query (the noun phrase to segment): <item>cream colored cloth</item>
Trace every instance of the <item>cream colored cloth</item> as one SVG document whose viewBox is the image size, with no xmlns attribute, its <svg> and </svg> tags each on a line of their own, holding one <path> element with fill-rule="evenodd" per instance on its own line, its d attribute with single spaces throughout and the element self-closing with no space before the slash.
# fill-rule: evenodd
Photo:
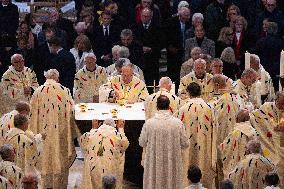
<svg viewBox="0 0 284 189">
<path fill-rule="evenodd" d="M 258 79 L 261 84 L 261 87 L 259 93 L 260 91 L 261 95 L 268 95 L 266 101 L 273 101 L 275 97 L 275 93 L 273 83 L 270 74 L 262 67 L 264 66 L 260 66 L 260 68 L 257 73 L 258 73 Z"/>
<path fill-rule="evenodd" d="M 8 179 L 2 176 L 0 176 L 0 189 L 14 189 L 14 188 L 10 183 Z"/>
<path fill-rule="evenodd" d="M 118 131 L 113 127 L 105 124 L 96 129 L 92 130 L 89 134 L 81 137 L 81 144 L 85 150 L 84 173 L 83 184 L 84 188 L 93 189 L 102 188 L 102 180 L 103 176 L 111 174 L 115 176 L 117 180 L 116 185 L 116 189 L 122 189 L 122 185 L 123 177 L 125 156 L 124 152 L 128 147 L 129 143 L 122 129 Z"/>
<path fill-rule="evenodd" d="M 22 183 L 23 173 L 20 167 L 16 166 L 16 164 L 12 162 L 8 161 L 6 161 L 2 160 L 1 162 L 0 160 L 0 168 L 1 176 L 3 176 L 8 179 L 11 185 L 16 189 L 21 189 L 22 187 Z"/>
<path fill-rule="evenodd" d="M 52 188 L 56 189 L 67 188 L 68 178 L 68 170 L 75 159 L 76 154 L 73 140 L 76 136 L 74 121 L 73 109 L 74 103 L 69 90 L 53 80 L 48 80 L 35 91 L 31 99 L 31 111 L 30 130 L 36 133 L 46 133 L 46 138 L 43 143 L 43 153 L 41 157 L 41 167 L 40 171 L 42 176 L 42 184 L 43 188 Z"/>
<path fill-rule="evenodd" d="M 274 129 L 280 121 L 281 118 L 284 117 L 284 112 L 281 112 L 276 106 L 274 102 L 265 102 L 259 109 L 252 112 L 251 115 L 251 121 L 252 125 L 256 130 L 259 134 L 259 140 L 260 140 L 262 144 L 263 152 L 264 156 L 272 160 L 277 167 L 279 174 L 280 180 L 283 188 L 284 182 L 284 147 L 280 147 L 280 134 L 282 134 L 283 133 L 275 132 Z"/>
<path fill-rule="evenodd" d="M 169 111 L 173 114 L 180 108 L 181 104 L 180 98 L 173 94 L 172 94 L 165 89 L 163 88 L 162 88 L 156 93 L 154 93 L 147 97 L 144 103 L 145 108 L 145 112 L 146 120 L 150 119 L 151 118 L 155 115 L 157 111 L 158 113 L 157 106 L 157 98 L 162 95 L 164 95 L 168 97 L 170 101 L 170 107 Z"/>
<path fill-rule="evenodd" d="M 3 145 L 5 141 L 5 137 L 4 136 L 6 135 L 7 131 L 8 131 L 12 128 L 14 128 L 14 116 L 19 113 L 15 110 L 12 111 L 2 116 L 0 120 L 0 146 L 2 146 Z"/>
<path fill-rule="evenodd" d="M 251 103 L 254 107 L 251 109 L 260 107 L 261 103 L 261 97 L 260 88 L 261 88 L 259 83 L 255 83 L 250 86 L 245 86 L 240 79 L 233 83 L 233 91 L 238 94 L 243 98 L 246 103 L 246 104 Z M 250 110 L 249 106 L 248 109 Z"/>
<path fill-rule="evenodd" d="M 226 178 L 230 172 L 230 171 L 234 169 L 238 162 L 242 161 L 245 157 L 246 146 L 249 141 L 257 137 L 257 133 L 256 131 L 251 125 L 249 121 L 246 122 L 236 123 L 233 129 L 223 141 L 219 146 L 220 154 L 223 167 L 223 173 Z"/>
<path fill-rule="evenodd" d="M 77 72 L 75 76 L 74 83 L 74 91 L 73 89 L 74 101 L 77 103 L 82 103 L 80 102 L 87 103 L 93 103 L 94 101 L 93 97 L 99 95 L 99 87 L 107 82 L 107 76 L 105 68 L 98 66 L 97 65 L 95 71 L 91 72 L 86 69 L 86 66 L 85 66 Z"/>
<path fill-rule="evenodd" d="M 143 178 L 143 188 L 168 189 L 182 189 L 182 179 L 183 168 L 185 168 L 182 158 L 182 150 L 188 147 L 189 143 L 183 124 L 180 120 L 172 116 L 171 113 L 166 110 L 161 110 L 156 113 L 154 117 L 147 120 L 142 129 L 139 139 L 139 145 L 145 149 L 144 177 Z"/>
<path fill-rule="evenodd" d="M 78 49 L 74 48 L 73 48 L 71 49 L 70 50 L 70 51 L 74 57 L 76 66 L 76 70 L 77 72 L 85 66 L 84 60 L 87 54 L 89 53 L 93 53 L 93 52 L 92 48 L 89 52 L 83 52 L 81 57 L 80 59 Z"/>
<path fill-rule="evenodd" d="M 264 157 L 259 154 L 251 154 L 246 156 L 246 158 L 239 162 L 235 168 L 229 174 L 228 178 L 231 179 L 234 184 L 234 188 L 240 189 L 244 188 L 245 189 L 261 189 L 265 187 L 264 181 L 265 179 L 265 175 L 271 171 L 275 171 L 275 167 L 272 162 L 268 159 Z"/>
<path fill-rule="evenodd" d="M 1 82 L 3 86 L 3 95 L 7 97 L 6 100 L 5 105 L 8 111 L 12 111 L 14 108 L 15 103 L 19 101 L 24 101 L 29 102 L 31 96 L 25 96 L 24 91 L 24 87 L 30 87 L 34 90 L 39 86 L 37 80 L 35 72 L 33 71 L 29 68 L 28 67 L 24 67 L 23 71 L 21 72 L 16 71 L 13 66 L 10 66 L 8 70 L 3 74 Z"/>
<path fill-rule="evenodd" d="M 205 78 L 201 80 L 196 78 L 194 71 L 192 71 L 187 75 L 181 78 L 181 79 L 178 91 L 179 94 L 181 99 L 185 99 L 188 98 L 188 94 L 186 90 L 187 87 L 190 83 L 195 82 L 199 84 L 201 88 L 201 98 L 202 98 L 207 102 L 212 99 L 213 93 L 213 89 L 212 75 L 207 73 L 206 74 Z"/>
<path fill-rule="evenodd" d="M 110 81 L 106 84 L 101 86 L 100 89 L 100 93 L 98 94 L 102 94 L 106 96 L 105 97 L 101 97 L 100 95 L 100 99 L 108 99 L 109 93 L 105 93 L 101 92 L 101 90 L 106 91 L 111 91 L 118 92 L 120 97 L 124 97 L 128 103 L 129 102 L 132 103 L 145 101 L 148 95 L 148 92 L 145 83 L 137 77 L 133 76 L 132 81 L 128 84 L 124 84 L 122 80 L 121 75 L 117 75 L 119 76 L 112 77 Z"/>
<path fill-rule="evenodd" d="M 40 154 L 37 150 L 37 147 L 35 142 L 30 138 L 29 138 L 23 130 L 16 128 L 11 128 L 7 133 L 5 136 L 5 142 L 6 144 L 10 144 L 14 147 L 16 154 L 15 162 L 17 166 L 21 168 L 23 172 L 24 172 L 31 169 L 33 170 L 37 170 L 38 163 Z"/>
<path fill-rule="evenodd" d="M 198 165 L 203 175 L 201 181 L 206 188 L 211 189 L 213 188 L 213 179 L 215 178 L 216 174 L 217 148 L 216 143 L 217 129 L 214 122 L 213 110 L 203 99 L 199 98 L 194 98 L 189 100 L 185 105 L 181 107 L 178 113 L 178 116 L 185 125 L 186 132 L 190 142 L 190 145 L 186 152 L 184 157 L 186 162 L 184 165 L 184 181 L 187 181 L 187 170 L 191 164 Z M 188 186 L 188 183 L 184 183 L 184 186 Z"/>
</svg>

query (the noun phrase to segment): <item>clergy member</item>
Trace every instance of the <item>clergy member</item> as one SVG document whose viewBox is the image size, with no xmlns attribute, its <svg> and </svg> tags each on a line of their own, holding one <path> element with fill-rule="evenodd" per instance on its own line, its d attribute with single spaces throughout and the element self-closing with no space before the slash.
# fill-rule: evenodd
<svg viewBox="0 0 284 189">
<path fill-rule="evenodd" d="M 170 101 L 170 106 L 169 110 L 173 115 L 179 108 L 181 103 L 179 97 L 178 97 L 175 95 L 170 93 L 173 83 L 169 77 L 162 77 L 159 82 L 159 85 L 160 89 L 158 92 L 154 93 L 147 97 L 144 104 L 145 106 L 145 112 L 146 120 L 152 118 L 158 110 L 157 109 L 157 99 L 160 95 L 164 95 L 168 97 Z"/>
<path fill-rule="evenodd" d="M 31 113 L 30 130 L 36 133 L 46 133 L 46 138 L 43 144 L 43 153 L 41 157 L 41 162 L 42 186 L 44 188 L 67 188 L 69 167 L 71 166 L 75 159 L 76 154 L 73 140 L 75 137 L 75 130 L 73 114 L 73 109 L 74 103 L 69 89 L 59 84 L 59 72 L 54 69 L 50 69 L 45 74 L 47 81 L 35 91 L 31 99 Z"/>
<path fill-rule="evenodd" d="M 109 101 L 113 102 L 116 101 L 123 100 L 127 103 L 132 103 L 145 101 L 146 97 L 148 96 L 148 92 L 145 84 L 143 81 L 136 77 L 134 75 L 133 68 L 134 70 L 133 64 L 132 64 L 128 62 L 123 65 L 121 75 L 119 75 L 112 77 L 108 83 L 100 87 L 100 102 L 105 101 Z"/>
<path fill-rule="evenodd" d="M 185 125 L 186 132 L 190 142 L 190 145 L 186 152 L 184 157 L 186 161 L 184 165 L 185 169 L 187 170 L 190 165 L 195 165 L 199 167 L 203 175 L 201 181 L 205 187 L 210 189 L 213 188 L 213 180 L 216 175 L 216 166 L 217 154 L 216 141 L 217 129 L 214 123 L 213 113 L 213 109 L 201 98 L 201 87 L 197 83 L 193 82 L 188 85 L 187 90 L 190 98 L 185 105 L 181 107 L 178 113 L 178 116 Z M 186 181 L 186 171 L 184 173 L 184 181 Z M 187 186 L 188 186 L 188 183 L 183 183 Z"/>
<path fill-rule="evenodd" d="M 88 153 L 85 153 L 84 172 L 83 184 L 84 188 L 93 189 L 102 188 L 102 178 L 107 175 L 111 174 L 115 176 L 117 180 L 116 187 L 118 189 L 122 189 L 122 185 L 124 168 L 124 153 L 129 146 L 129 142 L 124 133 L 124 127 L 125 121 L 120 119 L 116 125 L 113 119 L 108 119 L 100 126 L 97 124 L 94 131 L 88 136 L 88 141 L 84 147 Z"/>
<path fill-rule="evenodd" d="M 21 189 L 22 187 L 22 180 L 23 174 L 21 168 L 19 167 L 14 163 L 15 157 L 14 149 L 12 145 L 8 144 L 4 144 L 4 145 L 0 147 L 0 154 L 2 159 L 0 162 L 0 168 L 1 176 L 3 176 L 8 179 L 13 188 L 17 189 Z"/>
<path fill-rule="evenodd" d="M 265 179 L 265 175 L 272 171 L 276 171 L 275 168 L 274 164 L 268 159 L 261 155 L 262 153 L 261 145 L 259 141 L 255 140 L 252 140 L 247 143 L 246 148 L 246 158 L 239 162 L 235 168 L 229 174 L 228 178 L 232 180 L 234 184 L 234 187 L 238 189 L 244 188 L 245 189 L 261 189 L 265 187 L 264 181 Z"/>
<path fill-rule="evenodd" d="M 37 144 L 26 133 L 28 126 L 29 122 L 27 117 L 21 114 L 18 114 L 14 116 L 14 128 L 11 128 L 4 137 L 5 137 L 5 142 L 6 144 L 10 144 L 12 145 L 14 149 L 16 154 L 15 161 L 16 165 L 21 168 L 23 172 L 24 172 L 29 169 L 36 170 L 37 168 L 39 158 L 40 154 L 38 151 Z"/>
<path fill-rule="evenodd" d="M 233 91 L 239 94 L 244 100 L 246 104 L 246 108 L 250 110 L 252 110 L 255 108 L 259 107 L 261 104 L 261 100 L 260 89 L 257 84 L 256 82 L 257 78 L 257 74 L 253 69 L 249 68 L 249 69 L 244 70 L 241 76 L 241 78 L 236 81 L 233 85 Z"/>
<path fill-rule="evenodd" d="M 200 59 L 195 60 L 194 63 L 193 71 L 191 72 L 187 75 L 182 78 L 181 79 L 178 91 L 181 98 L 181 99 L 185 99 L 188 98 L 188 94 L 186 90 L 188 85 L 193 82 L 195 82 L 200 85 L 201 89 L 201 98 L 202 98 L 206 101 L 210 100 L 213 92 L 213 85 L 211 81 L 212 77 L 212 75 L 208 73 L 206 73 L 206 61 L 202 59 L 198 58 Z"/>
<path fill-rule="evenodd" d="M 76 73 L 74 81 L 74 89 L 73 93 L 74 95 L 74 99 L 76 103 L 90 103 L 95 102 L 95 103 L 99 102 L 99 87 L 107 82 L 107 76 L 105 68 L 104 68 L 95 64 L 97 60 L 96 57 L 93 53 L 88 53 L 87 55 L 86 53 L 84 60 L 85 66 Z"/>
<path fill-rule="evenodd" d="M 261 89 L 257 92 L 260 92 L 261 96 L 262 103 L 266 102 L 267 101 L 273 101 L 275 96 L 274 91 L 273 83 L 269 73 L 266 71 L 260 63 L 260 59 L 258 55 L 252 54 L 250 56 L 250 67 L 256 71 L 257 73 L 257 80 L 258 82 L 259 80 Z"/>
<path fill-rule="evenodd" d="M 211 60 L 211 73 L 213 76 L 217 74 L 219 74 L 223 75 L 226 79 L 226 87 L 229 91 L 232 87 L 233 81 L 232 79 L 228 77 L 223 74 L 223 62 L 222 60 L 218 58 L 213 58 L 215 59 Z"/>
<path fill-rule="evenodd" d="M 280 137 L 282 133 L 274 129 L 278 127 L 283 124 L 284 112 L 284 92 L 278 92 L 276 96 L 275 102 L 267 102 L 262 105 L 259 109 L 252 112 L 251 115 L 251 122 L 253 126 L 259 134 L 259 139 L 263 146 L 263 152 L 264 156 L 269 158 L 273 160 L 279 171 L 280 180 L 283 188 L 284 180 L 284 167 L 283 163 L 284 157 L 284 147 L 280 145 Z"/>
<path fill-rule="evenodd" d="M 4 115 L 0 118 L 0 144 L 1 146 L 4 142 L 4 136 L 6 135 L 7 131 L 14 127 L 14 116 L 18 114 L 22 114 L 23 115 L 28 116 L 30 112 L 30 107 L 28 103 L 23 101 L 20 101 L 16 103 L 15 108 L 14 110 Z"/>
<path fill-rule="evenodd" d="M 139 139 L 139 145 L 146 149 L 144 165 L 143 188 L 168 189 L 182 189 L 182 173 L 188 169 L 183 165 L 182 154 L 182 150 L 188 147 L 189 143 L 188 138 L 185 131 L 183 123 L 178 119 L 172 116 L 169 111 L 170 105 L 170 101 L 168 97 L 162 95 L 157 98 L 157 107 L 158 111 L 155 116 L 147 120 L 144 125 L 141 132 Z"/>
<path fill-rule="evenodd" d="M 250 121 L 249 111 L 243 109 L 238 112 L 236 118 L 236 124 L 235 124 L 233 129 L 227 136 L 219 146 L 220 153 L 220 157 L 222 162 L 223 172 L 224 176 L 227 177 L 230 171 L 236 166 L 238 162 L 244 159 L 245 159 L 246 144 L 251 140 L 256 138 L 257 137 L 257 133 L 255 129 L 251 126 Z"/>
<path fill-rule="evenodd" d="M 202 54 L 202 49 L 199 47 L 196 47 L 192 48 L 190 53 L 191 57 L 192 58 L 190 58 L 181 65 L 180 75 L 180 79 L 181 78 L 185 76 L 191 72 L 192 72 L 193 67 L 194 63 L 194 61 L 199 58 L 200 58 L 201 52 Z"/>
<path fill-rule="evenodd" d="M 213 76 L 212 81 L 214 85 L 214 87 L 215 101 L 212 101 L 212 105 L 214 108 L 214 115 L 216 122 L 217 128 L 217 145 L 219 145 L 224 139 L 233 128 L 236 122 L 236 115 L 240 108 L 244 106 L 244 102 L 238 94 L 234 93 L 229 89 L 227 88 L 226 77 L 222 75 L 218 74 Z"/>
<path fill-rule="evenodd" d="M 11 58 L 11 65 L 8 70 L 4 73 L 2 77 L 1 82 L 3 86 L 3 93 L 7 98 L 8 96 L 6 103 L 5 101 L 5 105 L 9 107 L 7 111 L 11 111 L 14 106 L 16 102 L 21 100 L 29 102 L 29 101 L 34 90 L 39 86 L 37 80 L 35 72 L 33 71 L 29 68 L 24 66 L 24 59 L 22 55 L 20 54 L 14 54 Z"/>
</svg>

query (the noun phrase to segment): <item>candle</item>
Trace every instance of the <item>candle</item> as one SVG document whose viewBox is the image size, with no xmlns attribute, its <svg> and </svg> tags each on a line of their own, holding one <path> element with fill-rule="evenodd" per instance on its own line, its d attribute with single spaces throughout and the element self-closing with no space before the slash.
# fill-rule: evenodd
<svg viewBox="0 0 284 189">
<path fill-rule="evenodd" d="M 251 53 L 247 52 L 245 54 L 245 69 L 249 69 L 250 67 L 250 54 Z"/>
<path fill-rule="evenodd" d="M 260 87 L 261 95 L 266 95 L 268 92 L 266 88 L 265 78 L 265 74 L 264 70 L 261 70 L 261 75 L 260 73 L 261 77 L 260 79 L 261 85 L 261 89 Z"/>
</svg>

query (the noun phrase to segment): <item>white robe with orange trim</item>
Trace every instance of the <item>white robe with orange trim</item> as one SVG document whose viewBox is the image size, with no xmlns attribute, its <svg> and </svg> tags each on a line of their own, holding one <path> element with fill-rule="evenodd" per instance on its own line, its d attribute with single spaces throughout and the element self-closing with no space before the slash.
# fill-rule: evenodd
<svg viewBox="0 0 284 189">
<path fill-rule="evenodd" d="M 185 164 L 184 181 L 186 181 L 187 172 L 189 165 L 193 164 L 197 165 L 201 169 L 202 175 L 201 183 L 207 188 L 209 189 L 213 188 L 213 180 L 216 175 L 217 148 L 216 143 L 217 129 L 214 122 L 213 110 L 203 99 L 199 98 L 188 99 L 190 100 L 183 106 L 182 106 L 178 112 L 178 116 L 184 124 L 186 129 L 187 135 L 189 137 L 190 145 L 185 154 Z M 189 186 L 186 182 L 184 186 Z"/>
<path fill-rule="evenodd" d="M 65 87 L 53 80 L 47 79 L 47 81 L 35 91 L 31 99 L 31 116 L 29 129 L 35 133 L 46 133 L 46 138 L 43 143 L 43 152 L 40 163 L 41 167 L 40 171 L 42 175 L 43 188 L 67 188 L 68 178 L 68 171 L 70 167 L 75 159 L 76 154 L 73 140 L 76 136 L 73 111 L 74 103 L 70 91 Z"/>
<path fill-rule="evenodd" d="M 13 66 L 10 66 L 8 70 L 3 74 L 1 82 L 3 86 L 3 92 L 4 96 L 8 97 L 6 102 L 5 103 L 7 107 L 8 111 L 12 111 L 14 108 L 15 103 L 19 101 L 24 101 L 29 102 L 31 96 L 25 96 L 24 91 L 24 87 L 30 87 L 34 90 L 39 86 L 37 80 L 35 72 L 30 69 L 31 68 L 25 67 L 24 66 L 24 70 L 21 72 L 16 71 Z"/>
<path fill-rule="evenodd" d="M 210 74 L 206 73 L 206 75 L 204 79 L 197 79 L 195 75 L 194 70 L 187 75 L 181 78 L 181 79 L 178 91 L 179 94 L 181 99 L 185 99 L 188 98 L 188 94 L 186 90 L 187 87 L 190 83 L 195 82 L 199 84 L 201 88 L 201 99 L 202 97 L 205 101 L 209 101 L 212 97 L 213 93 L 213 86 L 212 77 L 214 77 Z"/>
<path fill-rule="evenodd" d="M 173 94 L 172 94 L 165 89 L 163 88 L 162 88 L 156 93 L 154 93 L 147 97 L 144 103 L 145 108 L 145 112 L 146 120 L 151 118 L 156 114 L 154 113 L 158 112 L 157 107 L 157 99 L 160 95 L 164 95 L 168 97 L 170 101 L 170 110 L 169 110 L 172 114 L 176 113 L 176 111 L 180 108 L 181 104 L 180 98 Z"/>
<path fill-rule="evenodd" d="M 80 102 L 87 103 L 93 103 L 93 97 L 99 95 L 99 87 L 107 82 L 107 76 L 105 68 L 98 66 L 96 66 L 96 70 L 92 72 L 88 71 L 85 66 L 77 72 L 75 76 L 74 83 L 74 91 L 73 89 L 74 101 L 77 103 L 82 103 Z"/>
<path fill-rule="evenodd" d="M 284 185 L 284 147 L 280 147 L 280 134 L 282 134 L 283 133 L 275 132 L 274 129 L 280 121 L 280 119 L 284 117 L 284 112 L 281 112 L 276 106 L 274 102 L 265 102 L 260 108 L 256 110 L 251 113 L 251 122 L 253 126 L 259 134 L 259 139 L 261 142 L 264 156 L 267 157 L 272 160 L 277 167 L 278 169 L 280 179 L 282 183 L 281 182 L 283 188 Z"/>
<path fill-rule="evenodd" d="M 14 128 L 14 117 L 17 113 L 18 115 L 18 111 L 14 110 L 4 115 L 0 118 L 0 146 L 4 144 L 5 140 L 4 136 L 6 135 L 7 131 L 11 129 L 12 128 Z"/>
<path fill-rule="evenodd" d="M 107 74 L 109 78 L 119 75 L 120 75 L 117 71 L 115 67 L 115 64 L 112 64 L 106 68 Z M 143 81 L 144 81 L 144 76 L 143 72 L 138 66 L 134 65 L 134 74 L 135 76 Z"/>
<path fill-rule="evenodd" d="M 226 178 L 231 170 L 232 171 L 235 167 L 241 160 L 245 159 L 245 156 L 246 146 L 249 141 L 249 140 L 253 139 L 258 136 L 256 131 L 251 125 L 249 121 L 245 122 L 239 123 L 234 124 L 234 129 L 233 129 L 219 146 L 220 154 L 223 167 L 223 173 Z"/>
<path fill-rule="evenodd" d="M 3 176 L 8 179 L 11 185 L 16 189 L 21 189 L 22 187 L 22 183 L 23 173 L 20 167 L 16 166 L 16 164 L 12 162 L 8 161 L 1 160 L 0 163 L 0 170 L 1 176 Z"/>
<path fill-rule="evenodd" d="M 106 84 L 101 86 L 100 88 L 100 92 L 102 89 L 104 91 L 108 91 L 107 93 L 100 93 L 100 95 L 102 94 L 105 96 L 104 97 L 100 96 L 100 100 L 101 99 L 103 99 L 108 100 L 109 92 L 112 92 L 110 91 L 118 92 L 120 97 L 124 97 L 125 98 L 127 102 L 131 102 L 132 103 L 145 101 L 148 95 L 148 92 L 145 83 L 141 80 L 134 76 L 133 75 L 132 81 L 128 84 L 123 83 L 122 79 L 120 75 L 117 76 L 113 77 L 112 77 L 110 81 Z"/>
<path fill-rule="evenodd" d="M 111 126 L 107 125 L 101 125 L 98 129 L 94 129 L 86 135 L 81 137 L 81 144 L 85 150 L 84 173 L 83 184 L 83 188 L 93 189 L 102 188 L 102 180 L 103 176 L 111 174 L 115 176 L 117 180 L 116 185 L 116 189 L 122 189 L 122 184 L 123 178 L 125 154 L 124 153 L 128 147 L 129 142 L 124 133 L 123 129 L 119 129 L 119 131 L 115 128 Z"/>
<path fill-rule="evenodd" d="M 228 177 L 234 184 L 234 188 L 239 189 L 262 189 L 266 186 L 265 183 L 265 175 L 269 173 L 270 172 L 275 171 L 275 167 L 273 163 L 268 159 L 264 157 L 259 154 L 250 154 L 245 156 L 247 157 L 237 164 L 237 166 L 230 172 Z"/>
</svg>

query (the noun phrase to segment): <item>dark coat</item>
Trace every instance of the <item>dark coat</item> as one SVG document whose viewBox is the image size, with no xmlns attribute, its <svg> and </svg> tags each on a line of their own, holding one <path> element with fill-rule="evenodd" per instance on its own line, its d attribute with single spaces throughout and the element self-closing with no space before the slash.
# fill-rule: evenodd
<svg viewBox="0 0 284 189">
<path fill-rule="evenodd" d="M 0 4 L 0 35 L 7 34 L 13 36 L 15 36 L 19 25 L 19 16 L 18 7 L 15 5 L 11 3 L 10 3 L 5 7 L 4 8 L 2 4 Z"/>
</svg>

